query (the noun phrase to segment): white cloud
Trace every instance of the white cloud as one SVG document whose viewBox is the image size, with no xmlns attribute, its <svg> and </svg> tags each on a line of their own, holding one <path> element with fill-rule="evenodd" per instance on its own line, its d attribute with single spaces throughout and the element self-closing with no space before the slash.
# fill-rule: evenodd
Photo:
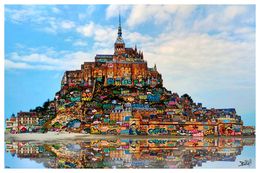
<svg viewBox="0 0 260 173">
<path fill-rule="evenodd" d="M 48 55 L 34 53 L 29 55 L 25 55 L 23 56 L 16 53 L 12 53 L 10 59 L 23 62 L 38 63 L 51 64 L 60 63 L 60 60 L 58 59 L 53 58 L 46 56 Z"/>
<path fill-rule="evenodd" d="M 142 34 L 138 32 L 132 32 L 127 30 L 124 32 L 124 36 L 123 36 L 127 45 L 131 46 L 130 47 L 135 45 L 138 44 L 138 47 L 142 47 L 143 44 L 146 44 L 152 41 L 153 41 L 153 37 L 150 36 L 145 34 Z"/>
<path fill-rule="evenodd" d="M 202 32 L 232 32 L 237 29 L 243 27 L 242 23 L 245 19 L 248 20 L 248 16 L 244 15 L 248 13 L 248 6 L 227 6 L 224 8 L 217 8 L 217 10 L 213 9 L 213 7 L 206 10 L 204 11 L 207 15 L 203 18 L 198 18 L 194 20 L 193 28 L 191 28 L 195 31 Z"/>
<path fill-rule="evenodd" d="M 82 34 L 87 37 L 91 37 L 94 33 L 94 30 L 95 26 L 93 22 L 91 22 L 83 26 L 81 26 L 77 28 L 77 32 L 81 33 Z"/>
<path fill-rule="evenodd" d="M 70 29 L 75 27 L 75 23 L 72 21 L 66 20 L 61 22 L 61 27 L 65 29 Z"/>
<path fill-rule="evenodd" d="M 92 37 L 94 41 L 94 45 L 93 48 L 95 49 L 99 47 L 105 48 L 106 47 L 110 47 L 114 42 L 116 38 L 116 32 L 118 31 L 109 26 L 102 26 L 91 22 L 83 26 L 79 26 L 77 29 L 77 32 L 87 37 Z"/>
<path fill-rule="evenodd" d="M 183 6 L 177 5 L 135 5 L 131 10 L 127 23 L 130 27 L 133 27 L 149 21 L 153 22 L 155 24 L 161 24 L 165 22 L 169 22 L 173 20 L 177 20 L 182 21 L 178 18 L 184 19 L 190 15 L 195 8 L 195 6 L 189 5 L 181 5 Z"/>
<path fill-rule="evenodd" d="M 10 6 L 6 6 L 5 9 L 5 18 L 11 22 L 16 23 L 25 23 L 37 25 L 40 25 L 48 23 L 49 19 L 49 17 L 52 17 L 51 12 L 55 13 L 55 8 L 56 8 L 56 13 L 58 9 L 59 8 L 48 6 L 34 5 L 23 5 L 16 8 Z"/>
<path fill-rule="evenodd" d="M 59 17 L 61 12 L 61 10 L 57 7 L 37 5 L 32 5 L 28 6 L 24 5 L 25 6 L 20 6 L 19 8 L 7 7 L 5 9 L 5 19 L 11 22 L 18 24 L 26 24 L 31 25 L 34 29 L 50 33 L 55 34 L 59 31 L 63 31 L 74 28 L 76 25 L 73 21 L 66 19 L 65 21 L 63 17 Z"/>
<path fill-rule="evenodd" d="M 128 11 L 132 6 L 128 5 L 121 5 L 111 4 L 113 5 L 109 5 L 106 10 L 106 19 L 109 19 L 113 17 L 118 17 L 118 16 L 120 12 L 122 16 L 123 15 L 127 13 Z"/>
<path fill-rule="evenodd" d="M 40 27 L 39 30 L 50 33 L 57 34 L 59 32 L 64 32 L 75 28 L 76 26 L 76 24 L 72 21 L 68 20 L 64 20 L 60 21 L 56 18 L 54 17 L 50 17 L 48 18 L 48 22 L 45 27 Z"/>
<path fill-rule="evenodd" d="M 227 6 L 224 11 L 224 14 L 221 14 L 226 17 L 222 17 L 222 19 L 227 20 L 228 20 L 228 21 L 233 19 L 247 12 L 247 10 L 246 6 L 239 5 L 235 6 Z"/>
<path fill-rule="evenodd" d="M 93 46 L 93 50 L 96 50 L 100 48 L 106 49 L 110 49 L 110 53 L 114 52 L 113 51 L 113 45 L 116 39 L 117 35 L 117 29 L 116 29 L 111 26 L 102 26 L 91 22 L 83 26 L 79 26 L 77 29 L 78 32 L 87 37 L 89 37 L 93 38 L 94 42 Z M 142 47 L 142 43 L 144 43 L 152 41 L 152 37 L 148 35 L 130 31 L 123 28 L 123 37 L 127 47 L 128 46 L 133 47 L 134 45 L 138 43 L 140 47 L 141 45 Z"/>
<path fill-rule="evenodd" d="M 50 17 L 49 19 L 48 17 L 48 24 L 42 28 L 40 28 L 38 29 L 49 33 L 53 33 L 55 34 L 60 26 L 60 25 L 56 20 L 54 17 Z"/>
<path fill-rule="evenodd" d="M 214 107 L 235 107 L 239 114 L 248 112 L 249 111 L 253 112 L 255 108 L 254 96 L 255 94 L 255 43 L 251 40 L 231 40 L 227 38 L 198 33 L 180 34 L 182 33 L 170 32 L 172 33 L 162 34 L 151 41 L 143 44 L 144 53 L 144 57 L 148 62 L 149 66 L 153 66 L 154 62 L 157 64 L 157 68 L 162 74 L 165 87 L 181 95 L 185 93 L 190 94 L 195 101 L 203 102 L 205 106 Z"/>
<path fill-rule="evenodd" d="M 44 53 L 35 53 L 31 52 L 30 54 L 29 50 L 26 55 L 23 55 L 16 52 L 14 52 L 8 55 L 5 59 L 5 67 L 7 70 L 12 69 L 25 69 L 44 70 L 71 70 L 80 69 L 80 65 L 84 62 L 93 60 L 94 56 L 94 54 L 80 51 L 71 52 L 65 51 L 53 51 L 55 50 L 49 51 L 51 50 L 50 48 L 46 48 Z"/>
<path fill-rule="evenodd" d="M 72 38 L 68 37 L 69 38 L 65 38 L 64 41 L 67 42 L 71 42 L 72 40 Z"/>
<path fill-rule="evenodd" d="M 31 15 L 32 13 L 31 9 L 30 11 L 22 10 L 18 10 L 9 8 L 5 8 L 5 10 L 6 18 L 7 18 L 13 22 L 15 22 L 13 23 L 19 22 L 26 18 L 27 15 Z"/>
<path fill-rule="evenodd" d="M 94 37 L 95 41 L 100 42 L 106 42 L 108 44 L 115 41 L 116 37 L 116 30 L 109 27 L 108 28 L 104 27 L 99 27 L 95 29 L 95 35 Z"/>
<path fill-rule="evenodd" d="M 57 14 L 61 12 L 61 10 L 57 7 L 53 7 L 52 10 L 52 12 Z"/>
<path fill-rule="evenodd" d="M 82 40 L 77 40 L 72 44 L 75 46 L 83 46 L 83 47 L 88 45 L 86 41 Z"/>
<path fill-rule="evenodd" d="M 27 63 L 18 62 L 14 62 L 8 59 L 5 59 L 5 68 L 8 69 L 32 69 L 33 67 L 32 66 L 27 64 Z"/>
<path fill-rule="evenodd" d="M 147 59 L 150 65 L 157 63 L 158 65 L 158 69 L 162 72 L 164 77 L 169 80 L 164 80 L 167 88 L 178 88 L 178 92 L 183 92 L 188 91 L 196 93 L 201 91 L 201 88 L 204 88 L 204 91 L 213 91 L 219 88 L 235 88 L 252 86 L 252 82 L 254 81 L 255 48 L 253 42 L 249 42 L 233 41 L 221 38 L 210 36 L 206 34 L 178 34 L 173 32 L 173 33 L 162 34 L 159 38 L 143 45 L 145 59 Z M 169 82 L 171 81 L 175 81 L 175 83 Z M 193 87 L 195 83 L 197 87 Z"/>
<path fill-rule="evenodd" d="M 80 51 L 76 51 L 78 52 L 72 52 L 65 55 L 64 54 L 63 62 L 65 62 L 65 66 L 64 68 L 62 64 L 60 64 L 62 69 L 66 69 L 67 71 L 67 69 L 71 70 L 80 69 L 81 64 L 85 63 L 83 62 L 93 61 L 94 55 L 92 52 L 88 52 L 88 53 Z"/>
<path fill-rule="evenodd" d="M 82 20 L 86 20 L 87 18 L 91 17 L 94 12 L 95 12 L 96 8 L 96 6 L 94 5 L 89 5 L 85 8 L 87 9 L 82 13 L 79 13 L 78 15 L 78 19 L 82 21 Z"/>
</svg>

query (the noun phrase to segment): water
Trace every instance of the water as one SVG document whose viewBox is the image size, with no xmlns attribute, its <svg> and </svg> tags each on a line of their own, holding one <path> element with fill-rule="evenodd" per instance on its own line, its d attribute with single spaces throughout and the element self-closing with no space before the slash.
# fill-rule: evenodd
<svg viewBox="0 0 260 173">
<path fill-rule="evenodd" d="M 38 142 L 33 141 L 29 142 L 10 142 L 6 141 L 5 150 L 5 167 L 8 168 L 192 168 L 196 169 L 201 168 L 255 168 L 255 138 L 227 137 L 222 138 L 189 138 L 163 139 L 159 138 L 141 139 L 120 139 L 116 138 L 112 139 L 75 140 L 75 141 Z"/>
</svg>

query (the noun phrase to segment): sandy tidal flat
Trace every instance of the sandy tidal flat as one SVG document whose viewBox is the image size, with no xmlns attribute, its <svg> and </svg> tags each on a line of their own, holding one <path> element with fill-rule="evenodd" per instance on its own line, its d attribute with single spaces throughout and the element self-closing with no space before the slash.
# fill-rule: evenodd
<svg viewBox="0 0 260 173">
<path fill-rule="evenodd" d="M 46 133 L 29 133 L 11 134 L 5 134 L 5 140 L 16 141 L 29 141 L 33 140 L 38 141 L 44 141 L 61 140 L 65 140 L 81 138 L 86 138 L 90 135 L 86 134 L 75 133 L 61 132 L 50 132 Z"/>
</svg>

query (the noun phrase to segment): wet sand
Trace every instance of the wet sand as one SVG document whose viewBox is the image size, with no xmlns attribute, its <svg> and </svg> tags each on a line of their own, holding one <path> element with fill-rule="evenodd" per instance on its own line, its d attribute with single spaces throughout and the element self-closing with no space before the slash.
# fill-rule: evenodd
<svg viewBox="0 0 260 173">
<path fill-rule="evenodd" d="M 62 132 L 48 132 L 46 133 L 28 133 L 12 134 L 6 133 L 5 136 L 5 141 L 44 141 L 61 140 L 71 140 L 79 138 L 87 138 L 91 135 L 87 134 L 74 133 Z"/>
<path fill-rule="evenodd" d="M 143 136 L 123 135 L 103 135 L 83 134 L 79 133 L 59 132 L 48 132 L 46 133 L 32 133 L 12 134 L 6 133 L 5 136 L 5 141 L 43 141 L 41 142 L 48 141 L 65 141 L 78 140 L 99 139 L 119 139 L 117 138 L 124 139 L 153 139 L 155 138 L 160 139 L 164 139 L 189 138 L 218 138 L 218 136 L 195 137 L 189 136 L 174 136 L 168 135 L 148 136 Z M 219 136 L 222 138 L 255 138 L 255 136 Z"/>
</svg>

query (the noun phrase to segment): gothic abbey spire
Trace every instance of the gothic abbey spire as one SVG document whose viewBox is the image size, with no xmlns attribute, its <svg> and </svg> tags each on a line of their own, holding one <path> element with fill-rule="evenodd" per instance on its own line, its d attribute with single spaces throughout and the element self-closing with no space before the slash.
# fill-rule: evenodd
<svg viewBox="0 0 260 173">
<path fill-rule="evenodd" d="M 118 34 L 118 38 L 122 38 L 122 32 L 121 21 L 121 17 L 119 13 L 119 21 Z"/>
<path fill-rule="evenodd" d="M 120 54 L 118 53 L 123 53 L 125 50 L 125 45 L 124 41 L 122 37 L 122 33 L 121 20 L 121 16 L 119 13 L 119 23 L 117 37 L 114 47 L 115 51 L 115 53 Z"/>
</svg>

